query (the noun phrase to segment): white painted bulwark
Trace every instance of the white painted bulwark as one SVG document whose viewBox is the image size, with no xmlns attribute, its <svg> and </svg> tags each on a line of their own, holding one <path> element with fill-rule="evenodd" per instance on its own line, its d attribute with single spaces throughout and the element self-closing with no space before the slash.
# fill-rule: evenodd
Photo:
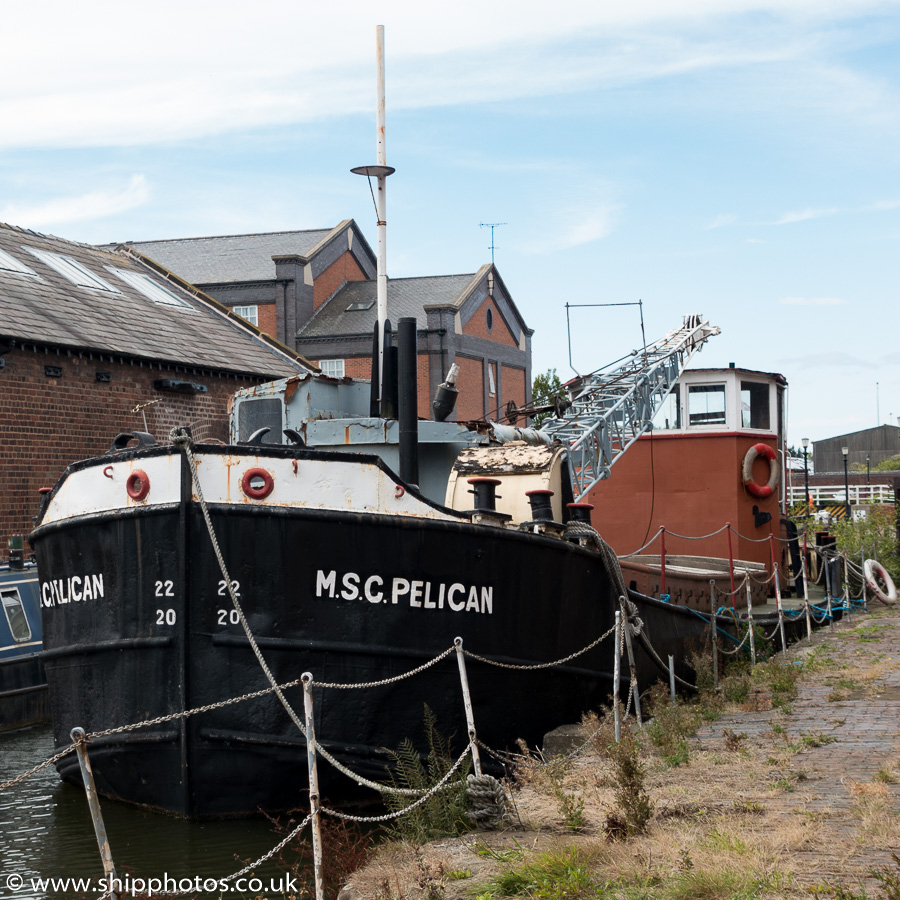
<svg viewBox="0 0 900 900">
<path fill-rule="evenodd" d="M 73 517 L 136 507 L 147 507 L 178 503 L 180 498 L 180 476 L 182 459 L 179 454 L 131 460 L 110 461 L 107 465 L 91 466 L 72 473 L 62 482 L 52 499 L 40 524 L 44 525 Z M 127 482 L 132 473 L 139 470 L 145 472 L 151 485 L 144 500 L 134 500 L 127 493 Z"/>
</svg>

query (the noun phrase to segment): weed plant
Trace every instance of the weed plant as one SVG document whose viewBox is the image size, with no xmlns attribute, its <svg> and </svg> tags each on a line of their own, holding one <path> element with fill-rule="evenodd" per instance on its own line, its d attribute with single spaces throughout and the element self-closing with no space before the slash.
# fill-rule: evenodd
<svg viewBox="0 0 900 900">
<path fill-rule="evenodd" d="M 390 838 L 404 840 L 419 846 L 437 838 L 458 835 L 470 829 L 472 824 L 467 820 L 468 799 L 465 780 L 470 766 L 466 760 L 448 785 L 411 811 L 393 821 L 385 830 Z M 434 712 L 426 704 L 424 718 L 425 737 L 429 751 L 424 761 L 411 741 L 407 738 L 397 751 L 388 751 L 391 759 L 390 780 L 394 787 L 424 791 L 438 783 L 452 767 L 455 761 L 450 749 L 449 740 L 438 732 Z M 385 802 L 391 812 L 396 812 L 410 805 L 412 798 L 408 795 L 385 793 Z"/>
<path fill-rule="evenodd" d="M 591 871 L 592 853 L 576 845 L 549 851 L 538 856 L 533 861 L 508 869 L 487 884 L 486 890 L 476 895 L 476 900 L 492 900 L 499 897 L 545 898 L 549 900 L 560 900 L 568 898 L 602 897 L 602 886 Z"/>
</svg>

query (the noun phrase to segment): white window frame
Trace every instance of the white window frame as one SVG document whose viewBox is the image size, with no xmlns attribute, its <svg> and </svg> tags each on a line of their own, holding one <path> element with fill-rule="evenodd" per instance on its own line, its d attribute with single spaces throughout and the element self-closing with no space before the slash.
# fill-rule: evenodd
<svg viewBox="0 0 900 900">
<path fill-rule="evenodd" d="M 133 288 L 153 302 L 158 304 L 191 312 L 195 311 L 191 305 L 160 284 L 156 280 L 141 272 L 121 269 L 109 266 L 104 267 L 126 284 Z"/>
<path fill-rule="evenodd" d="M 259 328 L 258 315 L 259 305 L 241 305 L 232 307 L 233 312 L 255 327 Z M 251 310 L 253 314 L 248 314 Z"/>
<path fill-rule="evenodd" d="M 122 292 L 88 269 L 83 264 L 71 257 L 32 247 L 23 246 L 24 251 L 28 252 L 71 282 L 76 286 L 103 293 L 122 296 Z"/>
<path fill-rule="evenodd" d="M 488 363 L 489 395 L 490 396 L 496 396 L 496 385 L 494 369 L 494 363 Z"/>
<path fill-rule="evenodd" d="M 693 382 L 686 385 L 687 411 L 683 410 L 684 424 L 688 429 L 698 429 L 721 430 L 730 427 L 729 404 L 731 397 L 729 386 L 725 381 L 719 382 Z M 709 423 L 703 422 L 692 423 L 692 416 L 698 413 L 692 413 L 691 400 L 691 394 L 698 395 L 705 393 L 717 395 L 721 393 L 723 401 L 722 422 L 713 422 Z"/>
<path fill-rule="evenodd" d="M 334 378 L 341 378 L 345 377 L 345 372 L 346 368 L 344 359 L 320 359 L 318 363 L 323 375 Z"/>
<path fill-rule="evenodd" d="M 29 277 L 38 278 L 37 273 L 28 267 L 4 250 L 0 249 L 0 271 L 23 275 Z"/>
<path fill-rule="evenodd" d="M 0 605 L 2 605 L 3 609 L 12 639 L 17 643 L 24 643 L 32 640 L 32 629 L 17 587 L 0 589 Z M 18 638 L 14 632 L 9 610 L 17 606 L 21 613 L 28 631 L 27 635 Z"/>
</svg>

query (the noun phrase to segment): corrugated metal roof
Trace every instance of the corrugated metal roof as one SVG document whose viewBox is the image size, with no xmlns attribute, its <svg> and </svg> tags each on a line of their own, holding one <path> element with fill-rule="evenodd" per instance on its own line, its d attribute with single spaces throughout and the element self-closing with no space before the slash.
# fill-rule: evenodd
<svg viewBox="0 0 900 900">
<path fill-rule="evenodd" d="M 376 281 L 347 282 L 325 303 L 299 332 L 298 337 L 305 339 L 336 335 L 371 333 L 377 320 L 376 293 Z M 393 279 L 388 280 L 388 317 L 395 329 L 401 317 L 415 317 L 419 328 L 427 328 L 427 319 L 424 307 L 430 305 L 454 305 L 470 286 L 478 273 Z M 369 308 L 348 311 L 350 304 L 360 304 Z"/>
<path fill-rule="evenodd" d="M 271 280 L 275 278 L 275 267 L 272 256 L 297 254 L 306 257 L 334 228 L 296 231 L 130 242 L 131 246 L 192 284 L 224 283 Z"/>
<path fill-rule="evenodd" d="M 260 338 L 239 320 L 230 318 L 213 300 L 205 301 L 123 250 L 106 250 L 28 231 L 0 223 L 0 248 L 33 271 L 35 275 L 20 274 L 0 268 L 0 334 L 23 341 L 55 345 L 227 371 L 279 377 L 306 370 L 287 348 L 280 350 Z M 65 255 L 114 288 L 115 294 L 76 285 L 26 248 Z M 155 284 L 173 294 L 186 307 L 155 302 L 106 267 L 152 278 Z"/>
</svg>

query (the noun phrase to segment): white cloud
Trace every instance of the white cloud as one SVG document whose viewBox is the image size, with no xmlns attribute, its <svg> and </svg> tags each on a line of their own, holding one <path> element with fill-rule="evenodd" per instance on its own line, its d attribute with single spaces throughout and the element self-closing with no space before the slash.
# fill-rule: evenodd
<svg viewBox="0 0 900 900">
<path fill-rule="evenodd" d="M 715 217 L 709 225 L 705 226 L 707 230 L 717 229 L 718 228 L 727 226 L 737 221 L 738 217 L 736 214 L 732 214 L 720 214 Z"/>
<path fill-rule="evenodd" d="M 809 208 L 804 210 L 789 212 L 785 213 L 777 220 L 772 223 L 774 225 L 780 225 L 791 224 L 834 215 L 841 211 L 837 208 Z"/>
<path fill-rule="evenodd" d="M 116 214 L 143 205 L 148 200 L 150 192 L 144 174 L 135 174 L 125 189 L 117 191 L 99 190 L 76 196 L 55 198 L 31 205 L 8 204 L 0 210 L 0 221 L 10 222 L 20 226 L 41 229 L 60 224 L 92 220 Z"/>
<path fill-rule="evenodd" d="M 840 298 L 820 297 L 784 297 L 779 302 L 784 305 L 807 306 L 836 306 L 844 304 L 846 301 Z"/>
<path fill-rule="evenodd" d="M 250 8 L 237 0 L 221 0 L 212 16 L 209 4 L 156 0 L 152 9 L 93 0 L 77 3 L 50 0 L 43 6 L 45 27 L 35 29 L 32 10 L 21 5 L 5 11 L 0 46 L 6 72 L 28 72 L 28 77 L 0 82 L 0 147 L 123 146 L 183 139 L 260 126 L 302 122 L 372 110 L 374 58 L 371 7 L 355 0 L 337 0 L 327 5 L 287 4 L 280 0 L 259 0 Z M 570 0 L 549 17 L 539 0 L 459 0 L 450 18 L 441 5 L 388 0 L 377 11 L 385 27 L 389 110 L 545 96 L 600 87 L 616 87 L 680 74 L 761 66 L 806 59 L 821 41 L 833 40 L 834 21 L 880 7 L 878 0 L 689 0 L 640 0 L 627 4 L 604 4 L 589 0 Z M 864 97 L 869 111 L 894 110 L 890 97 L 878 86 L 837 69 L 830 75 L 848 98 Z M 274 33 L 299 36 L 303 52 L 272 53 L 272 38 Z M 761 14 L 755 28 L 734 20 L 750 13 Z M 805 90 L 815 90 L 816 79 L 804 80 Z"/>
</svg>

